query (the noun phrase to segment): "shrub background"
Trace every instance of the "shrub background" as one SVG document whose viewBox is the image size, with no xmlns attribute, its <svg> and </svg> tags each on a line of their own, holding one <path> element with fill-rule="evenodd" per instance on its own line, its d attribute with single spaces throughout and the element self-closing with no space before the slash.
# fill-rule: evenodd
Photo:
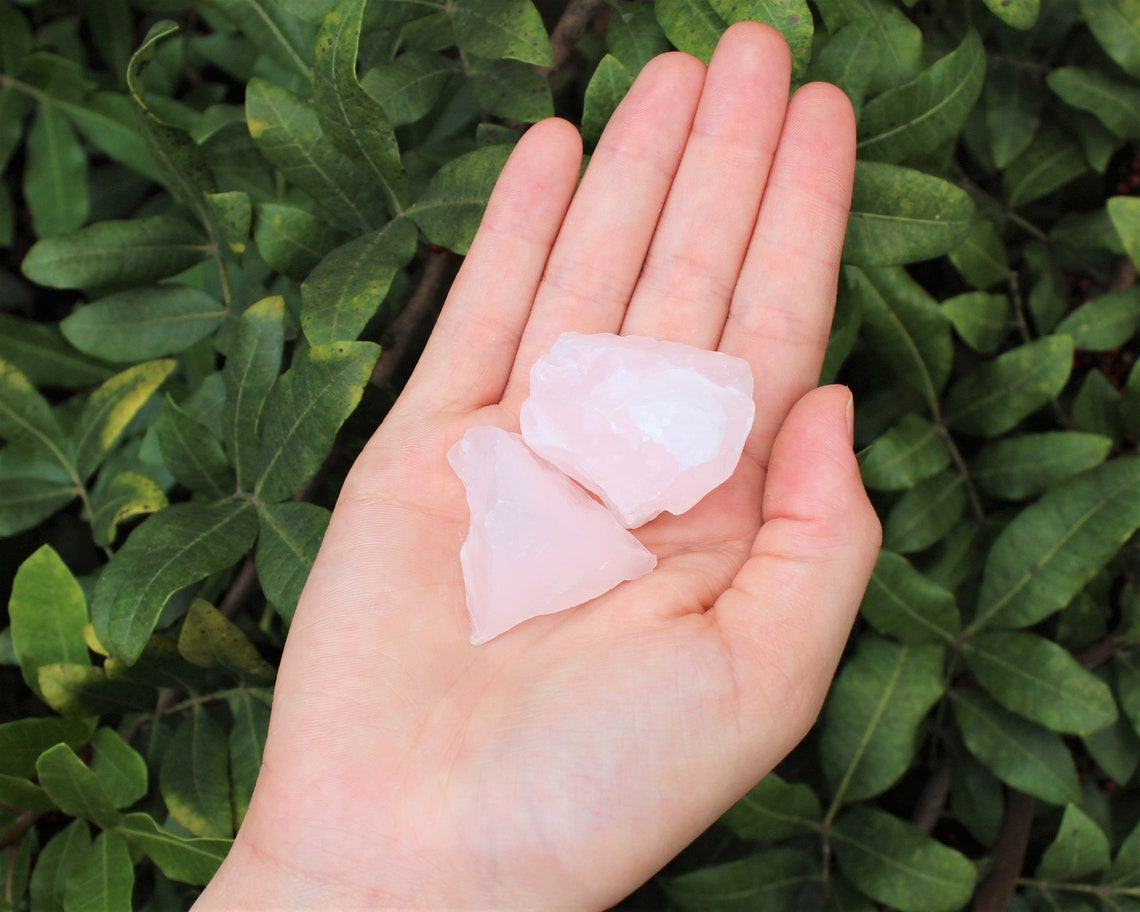
<svg viewBox="0 0 1140 912">
<path fill-rule="evenodd" d="M 347 465 L 401 388 L 512 143 L 528 123 L 556 113 L 580 125 L 589 149 L 644 62 L 672 46 L 707 58 L 726 23 L 755 18 L 779 27 L 793 48 L 796 80 L 827 79 L 845 88 L 859 112 L 859 165 L 836 316 L 823 377 L 855 389 L 863 475 L 885 524 L 885 547 L 821 721 L 794 755 L 622 908 L 748 910 L 1140 909 L 1140 594 L 1133 534 L 1140 525 L 1140 370 L 1135 368 L 1140 307 L 1140 0 L 814 0 L 577 0 L 533 6 L 529 0 L 0 0 L 0 536 L 0 909 L 184 909 L 222 859 L 249 800 L 265 735 L 275 660 Z"/>
</svg>

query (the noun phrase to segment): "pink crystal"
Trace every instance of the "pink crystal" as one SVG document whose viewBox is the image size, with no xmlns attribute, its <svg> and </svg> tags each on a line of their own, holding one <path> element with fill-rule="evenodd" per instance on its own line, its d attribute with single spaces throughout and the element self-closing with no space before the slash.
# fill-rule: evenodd
<svg viewBox="0 0 1140 912">
<path fill-rule="evenodd" d="M 523 437 L 531 449 L 596 494 L 627 528 L 636 528 L 664 511 L 681 515 L 729 477 L 735 469 L 754 418 L 753 379 L 748 362 L 730 355 L 645 337 L 566 333 L 532 366 L 530 397 L 523 403 L 520 418 Z"/>
<path fill-rule="evenodd" d="M 532 617 L 561 611 L 593 599 L 620 583 L 649 573 L 657 561 L 611 514 L 565 476 L 532 453 L 519 436 L 494 427 L 473 427 L 449 451 L 448 458 L 465 487 L 470 513 L 469 532 L 460 552 L 468 608 L 472 621 L 471 643 L 480 644 Z"/>
</svg>

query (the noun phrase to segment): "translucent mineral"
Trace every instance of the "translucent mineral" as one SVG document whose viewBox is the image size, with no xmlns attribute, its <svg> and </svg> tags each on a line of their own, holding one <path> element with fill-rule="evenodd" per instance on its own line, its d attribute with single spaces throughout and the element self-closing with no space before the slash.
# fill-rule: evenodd
<svg viewBox="0 0 1140 912">
<path fill-rule="evenodd" d="M 528 450 L 520 436 L 494 427 L 472 427 L 450 450 L 447 457 L 465 487 L 470 514 L 468 533 L 460 552 L 467 604 L 472 623 L 471 643 L 480 644 L 528 619 L 573 607 L 601 595 L 621 582 L 642 576 L 654 568 L 656 560 L 609 512 L 564 475 Z"/>
<path fill-rule="evenodd" d="M 636 528 L 665 511 L 678 515 L 687 511 L 733 474 L 754 419 L 753 380 L 748 362 L 730 355 L 645 337 L 566 333 L 532 366 L 529 398 L 522 404 L 520 420 L 523 437 L 531 449 L 598 496 L 627 528 Z"/>
</svg>

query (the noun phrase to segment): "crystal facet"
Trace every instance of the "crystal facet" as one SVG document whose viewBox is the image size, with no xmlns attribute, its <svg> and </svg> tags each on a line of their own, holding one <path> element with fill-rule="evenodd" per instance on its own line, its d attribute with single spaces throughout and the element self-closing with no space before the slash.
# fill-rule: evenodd
<svg viewBox="0 0 1140 912">
<path fill-rule="evenodd" d="M 447 457 L 464 485 L 470 512 L 469 530 L 460 552 L 468 608 L 472 621 L 471 643 L 481 644 L 531 617 L 557 612 L 593 599 L 625 580 L 636 579 L 653 569 L 657 560 L 611 514 L 565 476 L 531 452 L 518 435 L 493 427 L 472 427 L 450 450 Z"/>
<path fill-rule="evenodd" d="M 646 337 L 566 333 L 532 366 L 530 397 L 523 403 L 520 417 L 522 433 L 528 447 L 597 495 L 627 528 L 636 528 L 663 512 L 684 513 L 730 476 L 735 469 L 754 418 L 753 378 L 747 361 L 728 355 Z"/>
</svg>

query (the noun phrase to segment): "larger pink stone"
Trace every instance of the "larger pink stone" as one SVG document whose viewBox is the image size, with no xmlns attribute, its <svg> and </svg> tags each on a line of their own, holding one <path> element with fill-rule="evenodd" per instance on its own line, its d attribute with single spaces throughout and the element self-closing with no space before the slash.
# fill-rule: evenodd
<svg viewBox="0 0 1140 912">
<path fill-rule="evenodd" d="M 538 359 L 532 367 L 530 395 L 521 407 L 521 430 L 527 446 L 597 495 L 629 528 L 636 528 L 664 511 L 681 515 L 732 475 L 754 419 L 753 380 L 748 362 L 730 355 L 644 337 L 569 333 L 561 335 L 548 353 Z"/>
<path fill-rule="evenodd" d="M 468 608 L 472 622 L 471 643 L 481 644 L 531 617 L 562 611 L 599 596 L 623 581 L 635 579 L 651 571 L 657 560 L 611 514 L 565 476 L 533 454 L 519 436 L 494 427 L 473 427 L 449 450 L 448 459 L 465 486 L 470 513 L 469 532 L 460 552 Z"/>
</svg>

